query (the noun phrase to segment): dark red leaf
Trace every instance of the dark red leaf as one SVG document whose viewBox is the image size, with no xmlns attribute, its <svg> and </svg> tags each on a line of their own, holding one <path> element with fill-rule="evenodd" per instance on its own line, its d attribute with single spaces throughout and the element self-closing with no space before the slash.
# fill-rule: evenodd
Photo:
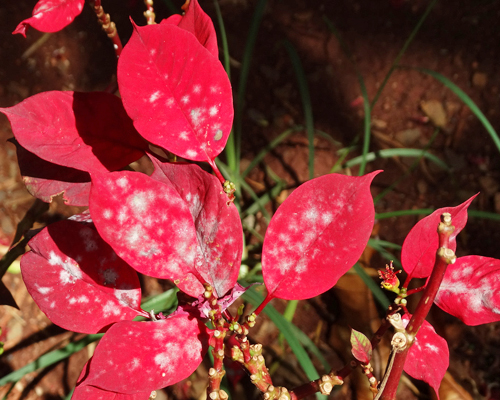
<svg viewBox="0 0 500 400">
<path fill-rule="evenodd" d="M 12 107 L 0 109 L 10 120 L 15 137 L 22 147 L 49 162 L 83 171 L 96 171 L 105 172 L 121 169 L 142 156 L 147 146 L 146 142 L 138 135 L 119 98 L 111 94 L 97 92 L 87 93 L 51 91 L 35 95 Z"/>
<path fill-rule="evenodd" d="M 445 276 L 435 299 L 435 303 L 446 312 L 460 319 L 466 324 L 472 326 L 500 321 L 500 260 L 478 256 L 459 257 L 454 264 L 448 266 Z"/>
<path fill-rule="evenodd" d="M 202 323 L 183 315 L 153 322 L 142 322 L 124 321 L 114 324 L 100 341 L 96 349 L 90 365 L 88 377 L 80 384 L 95 386 L 99 388 L 120 393 L 131 394 L 150 391 L 170 385 L 188 377 L 199 366 L 208 347 L 208 335 L 205 327 Z"/>
<path fill-rule="evenodd" d="M 183 29 L 184 29 L 196 36 L 198 40 L 214 57 L 218 58 L 218 50 L 216 34 L 211 18 L 203 11 L 198 2 L 198 0 L 190 0 L 188 8 L 184 16 L 177 15 L 173 15 L 167 19 L 162 21 L 161 24 L 168 23 L 176 25 Z"/>
<path fill-rule="evenodd" d="M 466 224 L 467 220 L 467 209 L 472 201 L 477 195 L 475 195 L 460 205 L 455 207 L 447 207 L 436 210 L 430 215 L 424 218 L 415 225 L 407 236 L 403 244 L 401 258 L 403 269 L 414 278 L 424 278 L 430 275 L 434 266 L 436 254 L 439 246 L 439 237 L 437 231 L 441 216 L 445 212 L 450 213 L 452 218 L 452 224 L 455 228 L 449 242 L 449 248 L 456 251 L 456 237 Z"/>
<path fill-rule="evenodd" d="M 224 148 L 231 129 L 233 117 L 232 92 L 228 77 L 219 61 L 189 32 L 172 24 L 165 23 L 141 27 L 135 26 L 134 33 L 122 52 L 118 64 L 118 81 L 124 105 L 135 126 L 141 135 L 149 141 L 181 157 L 197 161 L 212 161 Z"/>
<path fill-rule="evenodd" d="M 414 342 L 409 351 L 404 367 L 404 371 L 413 378 L 421 380 L 429 384 L 435 391 L 439 400 L 439 387 L 449 365 L 449 352 L 446 340 L 439 336 L 428 322 L 424 321 L 418 332 Z M 407 325 L 411 316 L 404 314 L 403 319 L 405 326 Z"/>
<path fill-rule="evenodd" d="M 351 335 L 350 340 L 352 347 L 352 353 L 355 359 L 366 366 L 370 362 L 372 355 L 372 346 L 369 339 L 362 333 L 351 328 Z"/>
<path fill-rule="evenodd" d="M 13 138 L 11 141 L 16 145 L 18 162 L 23 180 L 29 193 L 38 198 L 48 203 L 52 202 L 53 197 L 62 193 L 65 204 L 77 206 L 88 206 L 89 202 L 90 186 L 90 176 L 87 172 L 54 164 L 44 160 L 20 146 Z"/>
<path fill-rule="evenodd" d="M 55 32 L 61 30 L 72 22 L 76 16 L 81 13 L 85 0 L 39 0 L 32 12 L 32 17 L 22 21 L 16 28 L 12 34 L 16 34 L 19 33 L 26 37 L 26 30 L 29 25 L 36 29 L 43 32 Z"/>
<path fill-rule="evenodd" d="M 138 277 L 135 271 L 116 255 L 109 245 L 102 240 L 95 229 L 74 221 L 65 220 L 52 224 L 44 229 L 29 242 L 31 250 L 21 258 L 21 268 L 23 279 L 30 294 L 40 308 L 53 323 L 69 330 L 85 333 L 97 333 L 111 323 L 126 319 L 132 319 L 139 314 L 141 294 Z"/>
<path fill-rule="evenodd" d="M 321 294 L 335 285 L 339 278 L 349 270 L 361 255 L 371 234 L 374 221 L 374 206 L 370 191 L 370 184 L 378 171 L 361 177 L 352 177 L 335 174 L 326 175 L 306 182 L 294 191 L 278 209 L 273 217 L 267 230 L 263 246 L 262 259 L 262 268 L 264 280 L 270 296 L 286 299 L 306 299 Z"/>
</svg>

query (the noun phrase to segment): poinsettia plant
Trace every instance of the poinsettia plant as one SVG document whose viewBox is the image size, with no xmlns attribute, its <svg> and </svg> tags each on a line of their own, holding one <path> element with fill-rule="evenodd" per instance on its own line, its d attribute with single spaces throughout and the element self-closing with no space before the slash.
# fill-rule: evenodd
<svg viewBox="0 0 500 400">
<path fill-rule="evenodd" d="M 194 372 L 211 346 L 215 363 L 208 373 L 207 397 L 212 400 L 229 398 L 220 387 L 225 357 L 241 365 L 267 400 L 301 399 L 317 391 L 328 395 L 352 370 L 352 363 L 293 390 L 274 386 L 262 355 L 262 344 L 249 344 L 248 335 L 262 309 L 274 298 L 293 300 L 308 299 L 328 291 L 356 262 L 366 247 L 374 222 L 374 207 L 369 188 L 378 171 L 359 177 L 332 174 L 312 179 L 296 189 L 277 210 L 268 227 L 262 250 L 262 272 L 267 295 L 263 303 L 249 316 L 232 315 L 228 308 L 246 289 L 237 283 L 243 249 L 242 227 L 233 194 L 234 186 L 223 178 L 215 163 L 230 134 L 233 116 L 231 85 L 219 61 L 214 26 L 196 0 L 186 3 L 184 16 L 175 15 L 155 25 L 151 0 L 146 1 L 148 26 L 134 25 L 134 33 L 124 48 L 117 44 L 119 97 L 109 93 L 49 92 L 35 95 L 12 107 L 0 109 L 9 118 L 14 133 L 20 168 L 29 192 L 46 203 L 61 194 L 68 205 L 88 206 L 88 211 L 45 227 L 29 241 L 30 250 L 21 260 L 22 277 L 32 297 L 52 322 L 66 329 L 84 333 L 106 333 L 80 374 L 73 399 L 148 399 L 155 390 L 178 382 Z M 409 233 L 402 248 L 402 264 L 407 277 L 402 286 L 392 265 L 381 271 L 382 287 L 397 294 L 377 334 L 370 340 L 360 332 L 352 331 L 353 358 L 366 374 L 376 398 L 394 399 L 402 371 L 424 381 L 437 391 L 448 365 L 448 346 L 425 319 L 433 303 L 471 326 L 500 320 L 500 261 L 478 256 L 455 258 L 456 236 L 465 227 L 470 199 L 461 205 L 440 209 L 419 222 Z M 28 25 L 45 32 L 63 29 L 82 9 L 84 0 L 39 0 L 31 17 L 20 24 L 14 33 L 24 33 Z M 172 281 L 186 295 L 171 315 L 142 310 L 138 273 Z M 392 325 L 392 354 L 384 377 L 374 377 L 371 366 L 372 350 Z M 151 176 L 132 169 L 129 164 L 146 155 L 155 168 Z M 116 44 L 116 31 L 97 0 L 93 7 Z M 406 298 L 415 292 L 423 292 L 418 306 L 410 313 Z M 211 174 L 189 161 L 208 162 L 216 176 Z M 427 279 L 423 287 L 408 289 L 413 278 Z M 155 149 L 185 160 L 161 156 Z"/>
</svg>

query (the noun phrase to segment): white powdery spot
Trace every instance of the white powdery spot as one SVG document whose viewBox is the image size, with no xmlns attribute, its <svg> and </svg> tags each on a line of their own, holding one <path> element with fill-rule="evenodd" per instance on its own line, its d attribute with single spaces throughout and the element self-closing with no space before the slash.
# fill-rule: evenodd
<svg viewBox="0 0 500 400">
<path fill-rule="evenodd" d="M 321 217 L 322 222 L 326 225 L 330 224 L 333 220 L 333 214 L 328 212 L 326 213 L 324 213 Z"/>
<path fill-rule="evenodd" d="M 120 177 L 116 182 L 116 183 L 119 187 L 123 189 L 127 189 L 129 186 L 129 182 L 127 178 L 128 177 Z"/>
<path fill-rule="evenodd" d="M 78 303 L 83 304 L 88 303 L 89 301 L 88 297 L 84 295 L 82 295 L 77 298 Z"/>
<path fill-rule="evenodd" d="M 77 279 L 82 279 L 82 273 L 77 263 L 70 259 L 69 258 L 63 261 L 60 256 L 56 255 L 52 250 L 49 255 L 49 261 L 48 259 L 49 264 L 55 266 L 55 265 L 59 266 L 64 269 L 60 272 L 61 283 L 73 283 Z"/>
<path fill-rule="evenodd" d="M 219 129 L 216 132 L 215 136 L 214 134 L 214 140 L 217 141 L 221 139 L 222 139 L 223 135 L 223 131 Z"/>
<path fill-rule="evenodd" d="M 38 292 L 43 295 L 50 293 L 53 289 L 49 287 L 41 287 L 37 285 L 35 285 Z"/>
<path fill-rule="evenodd" d="M 210 92 L 213 93 L 215 93 L 219 91 L 219 88 L 216 86 L 211 86 L 210 88 Z"/>
<path fill-rule="evenodd" d="M 133 227 L 130 230 L 127 235 L 126 239 L 127 241 L 131 246 L 135 246 L 139 244 L 144 237 L 145 239 L 145 233 L 143 229 L 140 225 L 139 226 L 138 224 Z"/>
<path fill-rule="evenodd" d="M 306 220 L 311 223 L 315 223 L 317 220 L 319 215 L 317 210 L 315 209 L 317 208 L 312 207 L 306 211 L 304 215 Z"/>
<path fill-rule="evenodd" d="M 200 124 L 204 119 L 202 115 L 202 109 L 198 108 L 194 108 L 196 109 L 191 110 L 190 115 L 192 123 L 196 126 Z"/>
<path fill-rule="evenodd" d="M 183 131 L 179 133 L 179 137 L 181 140 L 188 141 L 189 139 L 189 133 L 185 131 Z"/>
<path fill-rule="evenodd" d="M 186 155 L 191 158 L 197 157 L 198 153 L 196 150 L 190 149 L 186 151 Z"/>
<path fill-rule="evenodd" d="M 161 96 L 161 92 L 159 90 L 157 91 L 152 94 L 151 95 L 149 99 L 150 104 L 151 103 L 153 103 Z"/>
<path fill-rule="evenodd" d="M 172 98 L 169 98 L 166 102 L 167 107 L 169 107 L 169 108 L 173 106 L 175 102 L 175 99 L 171 97 Z"/>
<path fill-rule="evenodd" d="M 105 317 L 110 317 L 108 316 L 113 315 L 117 316 L 120 314 L 120 310 L 112 301 L 108 301 L 102 310 Z"/>
<path fill-rule="evenodd" d="M 138 369 L 141 365 L 140 359 L 138 358 L 133 358 L 130 364 L 129 368 L 132 370 Z"/>
<path fill-rule="evenodd" d="M 437 353 L 439 350 L 440 349 L 436 346 L 430 343 L 426 343 L 425 346 L 426 349 L 432 352 L 433 352 Z"/>
<path fill-rule="evenodd" d="M 183 95 L 185 96 L 181 97 L 180 101 L 184 104 L 190 103 L 189 102 L 190 99 L 188 95 Z"/>
<path fill-rule="evenodd" d="M 216 116 L 219 112 L 219 107 L 215 105 L 209 108 L 209 115 L 212 117 Z"/>
<path fill-rule="evenodd" d="M 201 91 L 201 85 L 198 84 L 193 87 L 193 92 L 196 93 L 200 93 Z"/>
<path fill-rule="evenodd" d="M 139 302 L 138 295 L 139 292 L 128 289 L 124 290 L 116 289 L 114 291 L 114 295 L 117 300 L 124 306 L 128 307 L 132 307 Z"/>
<path fill-rule="evenodd" d="M 149 53 L 150 53 L 151 56 L 155 56 L 156 52 L 156 49 L 151 49 Z"/>
<path fill-rule="evenodd" d="M 73 297 L 71 297 L 68 302 L 69 302 L 70 305 L 75 304 L 77 301 L 77 299 Z"/>
<path fill-rule="evenodd" d="M 110 219 L 113 217 L 113 214 L 111 210 L 109 209 L 105 209 L 103 212 L 103 216 L 104 218 L 109 220 Z"/>
</svg>

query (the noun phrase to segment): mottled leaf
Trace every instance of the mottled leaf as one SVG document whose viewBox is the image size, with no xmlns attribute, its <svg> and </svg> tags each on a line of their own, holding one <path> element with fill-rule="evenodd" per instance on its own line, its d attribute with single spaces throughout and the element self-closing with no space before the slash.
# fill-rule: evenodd
<svg viewBox="0 0 500 400">
<path fill-rule="evenodd" d="M 28 291 L 40 308 L 53 323 L 69 330 L 85 333 L 97 333 L 110 324 L 125 319 L 132 319 L 139 314 L 141 294 L 137 273 L 118 257 L 108 244 L 101 239 L 95 229 L 77 222 L 65 220 L 50 225 L 34 237 L 29 243 L 31 250 L 21 258 L 21 272 Z"/>
<path fill-rule="evenodd" d="M 462 320 L 465 324 L 473 326 L 500 321 L 500 260 L 478 256 L 459 257 L 454 264 L 448 266 L 445 276 L 435 299 L 435 303 L 446 312 Z"/>
<path fill-rule="evenodd" d="M 352 177 L 335 174 L 326 175 L 306 182 L 294 191 L 278 209 L 273 217 L 267 230 L 263 246 L 262 259 L 262 268 L 264 280 L 270 296 L 286 299 L 304 299 L 314 297 L 333 287 L 340 277 L 348 271 L 361 255 L 371 234 L 374 221 L 374 206 L 370 191 L 370 184 L 378 171 L 361 177 Z"/>
<path fill-rule="evenodd" d="M 32 17 L 22 21 L 16 28 L 12 34 L 16 34 L 19 33 L 26 37 L 26 30 L 29 25 L 36 29 L 43 32 L 55 32 L 61 30 L 72 22 L 82 11 L 85 0 L 39 0 L 35 6 L 32 13 Z"/>
<path fill-rule="evenodd" d="M 186 164 L 160 163 L 157 159 L 152 158 L 155 168 L 152 178 L 169 186 L 177 192 L 188 207 L 194 222 L 198 241 L 199 251 L 203 257 L 203 263 L 196 267 L 206 282 L 210 283 L 215 290 L 217 296 L 221 297 L 234 287 L 238 276 L 243 246 L 243 238 L 241 222 L 236 207 L 228 200 L 227 196 L 221 189 L 220 182 L 212 175 L 204 171 L 196 165 Z M 182 290 L 186 291 L 181 280 L 179 286 Z"/>
<path fill-rule="evenodd" d="M 358 331 L 351 328 L 351 333 L 350 340 L 352 347 L 351 351 L 355 359 L 366 366 L 370 362 L 372 355 L 372 346 L 369 339 L 362 333 Z"/>
<path fill-rule="evenodd" d="M 18 162 L 23 180 L 29 193 L 43 201 L 50 203 L 55 195 L 62 194 L 64 202 L 69 205 L 80 206 L 88 206 L 89 202 L 90 186 L 90 176 L 87 172 L 54 164 L 44 160 L 20 146 L 14 138 L 10 141 L 16 145 Z"/>
<path fill-rule="evenodd" d="M 188 9 L 183 16 L 178 15 L 174 15 L 162 21 L 161 24 L 168 23 L 176 25 L 183 29 L 184 29 L 193 34 L 198 40 L 214 57 L 218 58 L 218 50 L 216 34 L 211 18 L 203 11 L 197 0 L 191 0 L 189 3 Z"/>
<path fill-rule="evenodd" d="M 429 384 L 435 391 L 439 400 L 439 387 L 449 365 L 449 350 L 445 339 L 438 335 L 432 326 L 425 320 L 418 332 L 414 342 L 409 351 L 404 367 L 404 371 L 413 378 L 421 380 Z M 406 314 L 402 317 L 405 327 L 408 323 L 411 316 Z"/>
<path fill-rule="evenodd" d="M 0 108 L 10 121 L 14 135 L 22 147 L 49 162 L 83 171 L 96 171 L 105 172 L 121 169 L 142 156 L 148 144 L 138 135 L 119 98 L 111 94 L 100 92 L 85 93 L 52 91 L 35 95 L 10 108 Z"/>
<path fill-rule="evenodd" d="M 134 33 L 121 54 L 118 65 L 118 81 L 124 106 L 140 134 L 149 141 L 181 157 L 197 161 L 211 161 L 223 150 L 230 132 L 233 117 L 232 93 L 228 77 L 218 59 L 202 46 L 193 34 L 173 24 L 165 23 L 141 27 L 135 26 Z"/>
<path fill-rule="evenodd" d="M 90 364 L 88 376 L 80 385 L 89 385 L 115 392 L 131 394 L 149 391 L 170 385 L 188 377 L 199 366 L 208 347 L 208 336 L 205 325 L 184 315 L 174 317 L 154 322 L 142 322 L 124 321 L 114 324 L 100 341 Z"/>
<path fill-rule="evenodd" d="M 439 237 L 437 231 L 443 212 L 450 213 L 452 218 L 452 224 L 455 228 L 449 240 L 449 248 L 456 251 L 456 237 L 461 230 L 465 227 L 467 220 L 467 209 L 472 201 L 477 195 L 475 195 L 463 203 L 458 206 L 441 208 L 421 220 L 415 225 L 407 236 L 403 244 L 401 256 L 401 260 L 403 268 L 412 278 L 424 278 L 430 275 L 434 267 L 436 254 L 439 246 Z"/>
</svg>

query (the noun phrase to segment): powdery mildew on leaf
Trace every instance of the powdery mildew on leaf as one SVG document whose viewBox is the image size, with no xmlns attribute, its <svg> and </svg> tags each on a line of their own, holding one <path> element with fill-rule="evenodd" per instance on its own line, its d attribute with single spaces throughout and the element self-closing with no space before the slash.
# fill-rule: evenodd
<svg viewBox="0 0 500 400">
<path fill-rule="evenodd" d="M 52 322 L 68 330 L 85 333 L 97 333 L 109 324 L 125 319 L 132 319 L 139 314 L 141 295 L 137 273 L 118 257 L 108 244 L 101 239 L 95 229 L 77 222 L 65 220 L 55 223 L 44 229 L 29 242 L 31 250 L 21 258 L 21 270 L 26 287 L 36 303 Z"/>
<path fill-rule="evenodd" d="M 81 13 L 85 0 L 39 0 L 35 6 L 32 13 L 32 17 L 22 21 L 16 28 L 12 34 L 16 34 L 19 33 L 26 37 L 26 30 L 29 25 L 36 29 L 43 32 L 56 32 L 62 29 L 71 23 L 77 15 Z"/>
<path fill-rule="evenodd" d="M 204 282 L 196 268 L 205 262 L 198 246 L 197 234 L 193 218 L 187 205 L 174 189 L 141 173 L 133 172 L 116 172 L 112 173 L 92 175 L 92 186 L 90 198 L 90 209 L 92 217 L 98 231 L 120 256 L 139 272 L 158 278 L 177 280 L 193 279 L 198 282 Z M 186 293 L 197 296 L 200 292 Z"/>
<path fill-rule="evenodd" d="M 335 174 L 326 175 L 306 182 L 294 191 L 278 209 L 271 221 L 266 233 L 262 254 L 262 268 L 264 280 L 270 296 L 286 299 L 304 299 L 314 297 L 333 287 L 340 277 L 348 271 L 361 255 L 371 234 L 374 221 L 374 208 L 369 185 L 378 171 L 361 177 L 352 177 Z"/>
<path fill-rule="evenodd" d="M 455 207 L 447 207 L 436 210 L 430 215 L 419 221 L 412 229 L 405 239 L 402 247 L 401 260 L 403 268 L 412 278 L 424 278 L 429 276 L 432 272 L 435 262 L 436 253 L 439 246 L 439 239 L 437 231 L 442 213 L 450 213 L 452 218 L 452 225 L 456 228 L 449 239 L 449 248 L 456 251 L 456 237 L 465 226 L 467 222 L 467 209 L 472 201 L 477 195 L 475 195 L 460 205 Z"/>
<path fill-rule="evenodd" d="M 152 178 L 167 185 L 176 191 L 188 207 L 194 223 L 199 251 L 202 256 L 202 263 L 195 266 L 197 270 L 207 283 L 211 284 L 219 297 L 223 295 L 235 285 L 238 275 L 243 245 L 242 227 L 238 212 L 234 204 L 228 202 L 227 195 L 222 191 L 220 183 L 214 176 L 204 171 L 196 165 L 186 164 L 163 163 L 152 157 L 155 168 Z M 189 288 L 185 288 L 182 279 L 178 285 L 185 292 L 192 292 Z M 200 286 L 196 291 L 201 294 L 204 289 Z"/>
<path fill-rule="evenodd" d="M 142 322 L 124 321 L 113 325 L 101 340 L 97 347 L 89 368 L 88 376 L 81 385 L 91 385 L 103 389 L 116 392 L 131 394 L 158 389 L 175 383 L 189 376 L 199 366 L 208 347 L 208 335 L 205 327 L 195 319 L 191 319 L 185 315 L 179 315 L 165 320 L 150 322 Z"/>
<path fill-rule="evenodd" d="M 478 256 L 459 257 L 454 264 L 448 266 L 445 276 L 435 299 L 435 303 L 446 312 L 460 319 L 466 324 L 472 326 L 500 321 L 500 260 Z"/>
<path fill-rule="evenodd" d="M 12 107 L 0 109 L 8 118 L 11 123 L 14 136 L 23 148 L 49 162 L 83 171 L 96 171 L 105 172 L 121 169 L 142 156 L 147 145 L 143 138 L 138 135 L 119 98 L 111 94 L 98 92 L 88 93 L 51 91 L 35 95 Z"/>
<path fill-rule="evenodd" d="M 79 206 L 88 206 L 90 190 L 90 176 L 87 172 L 54 164 L 44 160 L 20 146 L 16 141 L 12 140 L 16 146 L 17 156 L 21 174 L 26 187 L 30 194 L 46 202 L 52 202 L 53 197 L 62 193 L 65 204 Z"/>
<path fill-rule="evenodd" d="M 193 34 L 173 24 L 165 23 L 141 27 L 135 26 L 134 33 L 122 52 L 118 64 L 118 81 L 124 105 L 135 126 L 141 135 L 151 142 L 179 156 L 190 160 L 201 161 L 213 160 L 224 148 L 231 129 L 233 114 L 231 87 L 227 75 L 218 59 L 202 46 Z"/>
<path fill-rule="evenodd" d="M 188 9 L 183 16 L 177 15 L 173 15 L 165 20 L 162 21 L 161 24 L 170 23 L 178 26 L 181 28 L 186 30 L 194 35 L 198 40 L 214 57 L 218 58 L 218 50 L 216 34 L 211 18 L 203 11 L 199 4 L 198 0 L 191 0 L 189 4 Z"/>
<path fill-rule="evenodd" d="M 449 365 L 449 350 L 445 339 L 439 336 L 428 322 L 424 321 L 417 335 L 413 344 L 410 348 L 404 367 L 404 371 L 413 378 L 421 380 L 429 384 L 435 391 L 439 400 L 439 387 Z M 405 327 L 412 316 L 406 314 L 402 317 Z"/>
</svg>

